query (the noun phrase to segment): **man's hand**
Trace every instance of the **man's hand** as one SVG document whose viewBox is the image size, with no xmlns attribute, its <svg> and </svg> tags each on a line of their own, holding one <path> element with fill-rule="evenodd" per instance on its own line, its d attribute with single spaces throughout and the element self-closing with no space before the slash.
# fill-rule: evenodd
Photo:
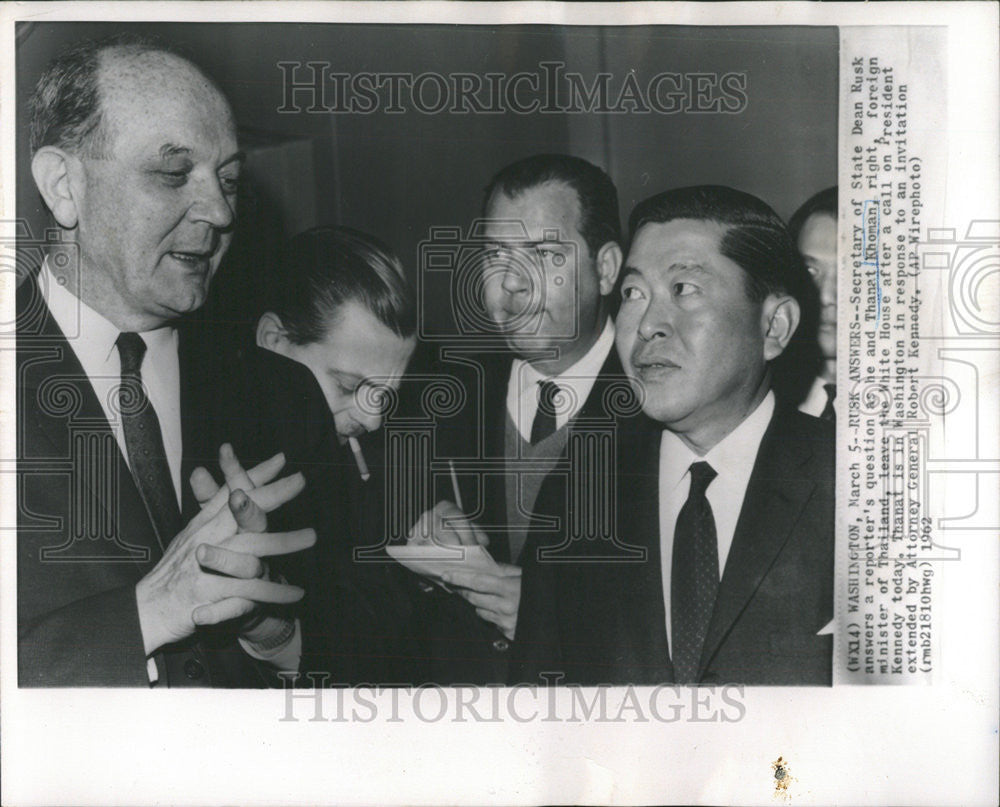
<svg viewBox="0 0 1000 807">
<path fill-rule="evenodd" d="M 210 625 L 247 615 L 260 603 L 290 603 L 300 600 L 304 593 L 301 588 L 260 578 L 265 570 L 263 557 L 300 551 L 313 545 L 316 539 L 314 530 L 308 529 L 284 533 L 238 532 L 239 524 L 233 513 L 252 507 L 266 513 L 291 500 L 301 492 L 306 482 L 300 473 L 271 482 L 284 464 L 283 458 L 273 458 L 247 473 L 260 486 L 243 494 L 223 487 L 210 497 L 202 499 L 202 510 L 169 545 L 161 561 L 136 586 L 137 604 L 146 653 L 151 654 L 163 645 L 188 637 L 200 625 Z M 258 515 L 251 509 L 249 519 L 258 519 Z"/>
<path fill-rule="evenodd" d="M 407 544 L 411 546 L 424 544 L 476 546 L 475 545 L 487 546 L 489 542 L 488 536 L 477 526 L 467 518 L 463 512 L 451 501 L 441 501 L 430 510 L 424 512 L 411 529 L 407 537 Z"/>
<path fill-rule="evenodd" d="M 253 489 L 270 475 L 275 475 L 284 464 L 284 456 L 279 454 L 252 469 L 245 471 L 228 443 L 220 446 L 219 463 L 225 478 L 225 487 L 229 492 L 229 505 L 237 524 L 238 532 L 264 532 L 267 528 L 267 516 L 245 492 Z M 256 647 L 272 650 L 275 642 L 290 639 L 294 631 L 293 620 L 286 617 L 270 614 L 258 607 L 239 626 L 239 636 Z M 214 500 L 219 493 L 220 487 L 205 468 L 197 468 L 191 475 L 191 485 L 197 500 L 204 506 Z M 267 563 L 262 563 L 263 568 L 258 577 L 271 580 Z"/>
<path fill-rule="evenodd" d="M 510 641 L 514 638 L 520 599 L 522 571 L 520 567 L 508 564 L 498 563 L 499 573 L 459 571 L 447 572 L 442 576 L 444 582 L 459 589 L 457 593 L 474 606 L 478 615 L 483 619 L 496 625 Z"/>
</svg>

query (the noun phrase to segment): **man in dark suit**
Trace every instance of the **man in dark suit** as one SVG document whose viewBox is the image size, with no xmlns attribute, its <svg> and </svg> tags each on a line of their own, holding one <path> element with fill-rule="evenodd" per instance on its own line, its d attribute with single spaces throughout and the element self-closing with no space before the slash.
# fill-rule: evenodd
<svg viewBox="0 0 1000 807">
<path fill-rule="evenodd" d="M 819 192 L 806 201 L 789 220 L 789 232 L 816 287 L 820 306 L 817 341 L 822 360 L 820 369 L 799 406 L 800 411 L 829 420 L 835 420 L 837 336 L 837 256 L 838 188 L 834 186 Z"/>
<path fill-rule="evenodd" d="M 381 549 L 386 527 L 385 447 L 381 428 L 386 407 L 393 408 L 406 367 L 416 344 L 416 307 L 400 261 L 377 238 L 345 227 L 317 227 L 299 234 L 285 245 L 280 262 L 268 267 L 266 290 L 257 306 L 256 347 L 244 349 L 239 359 L 228 364 L 221 383 L 233 399 L 246 401 L 235 424 L 229 403 L 220 405 L 217 415 L 242 459 L 261 462 L 280 449 L 288 460 L 288 469 L 301 470 L 308 484 L 303 494 L 275 515 L 283 530 L 312 526 L 318 534 L 314 548 L 280 561 L 284 576 L 306 589 L 306 597 L 293 608 L 300 613 L 304 640 L 299 685 L 381 683 L 424 681 L 419 633 L 411 624 L 413 605 L 403 580 L 408 574 Z"/>
<path fill-rule="evenodd" d="M 19 479 L 18 568 L 19 683 L 23 686 L 262 686 L 271 670 L 296 666 L 297 625 L 260 607 L 299 600 L 302 589 L 269 580 L 262 557 L 304 549 L 315 539 L 310 530 L 268 535 L 264 513 L 293 498 L 303 488 L 301 476 L 271 482 L 280 470 L 280 457 L 247 473 L 226 447 L 219 454 L 227 484 L 220 490 L 203 469 L 192 476 L 193 492 L 184 484 L 197 463 L 216 452 L 205 445 L 199 412 L 212 387 L 204 363 L 204 344 L 176 324 L 181 316 L 200 307 L 230 239 L 240 162 L 232 114 L 220 90 L 192 63 L 147 42 L 86 43 L 59 57 L 44 71 L 31 101 L 32 175 L 62 237 L 18 289 L 18 445 Z"/>
<path fill-rule="evenodd" d="M 448 497 L 423 516 L 415 531 L 442 543 L 485 543 L 498 565 L 494 572 L 452 571 L 447 578 L 457 595 L 445 596 L 437 589 L 427 591 L 429 653 L 435 668 L 431 677 L 439 683 L 504 683 L 520 600 L 521 560 L 527 551 L 527 532 L 543 478 L 565 465 L 573 433 L 595 420 L 606 420 L 611 386 L 625 382 L 615 351 L 611 301 L 621 263 L 620 229 L 616 189 L 604 171 L 579 158 L 563 155 L 537 155 L 507 166 L 494 177 L 485 191 L 482 226 L 484 256 L 478 264 L 485 313 L 505 342 L 504 351 L 459 357 L 473 377 L 466 385 L 466 405 L 458 417 L 438 420 L 435 457 L 451 457 L 462 471 L 458 476 L 465 514 Z M 459 362 L 442 364 L 442 371 L 462 377 Z"/>
<path fill-rule="evenodd" d="M 580 560 L 535 553 L 525 563 L 517 652 L 521 677 L 533 680 L 545 672 L 572 683 L 785 684 L 830 684 L 832 637 L 823 633 L 832 618 L 834 491 L 833 433 L 827 422 L 775 405 L 770 364 L 784 351 L 800 322 L 797 296 L 809 281 L 779 218 L 761 200 L 729 188 L 705 186 L 668 191 L 640 203 L 630 217 L 631 244 L 622 277 L 622 304 L 616 322 L 618 351 L 642 401 L 643 413 L 618 424 L 617 534 L 639 554 L 614 561 L 593 562 L 603 550 L 603 535 L 582 543 Z"/>
</svg>

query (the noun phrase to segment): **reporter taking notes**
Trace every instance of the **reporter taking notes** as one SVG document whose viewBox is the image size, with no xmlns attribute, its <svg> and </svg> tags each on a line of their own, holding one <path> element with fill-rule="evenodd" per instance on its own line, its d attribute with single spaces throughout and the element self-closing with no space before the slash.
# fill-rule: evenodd
<svg viewBox="0 0 1000 807">
<path fill-rule="evenodd" d="M 436 444 L 441 454 L 471 469 L 439 497 L 437 505 L 416 520 L 413 541 L 430 532 L 438 543 L 485 544 L 496 562 L 495 571 L 455 569 L 444 581 L 458 593 L 445 596 L 439 587 L 430 588 L 417 606 L 428 620 L 434 682 L 477 685 L 507 682 L 511 643 L 518 640 L 522 561 L 534 548 L 527 536 L 532 516 L 542 505 L 543 479 L 565 457 L 578 424 L 603 417 L 607 390 L 623 372 L 613 348 L 612 296 L 622 259 L 617 191 L 609 176 L 594 164 L 567 154 L 538 154 L 504 167 L 490 181 L 483 198 L 483 235 L 476 287 L 482 289 L 483 317 L 503 339 L 503 350 L 467 356 L 479 371 L 465 385 L 467 405 L 455 423 L 439 422 Z M 460 374 L 461 364 L 443 364 L 443 373 Z M 465 513 L 450 498 L 464 500 Z"/>
<path fill-rule="evenodd" d="M 416 317 L 413 296 L 397 257 L 374 237 L 345 227 L 316 227 L 288 240 L 278 265 L 268 267 L 268 283 L 258 304 L 254 341 L 233 364 L 224 381 L 227 399 L 247 401 L 239 432 L 231 438 L 242 456 L 264 458 L 280 447 L 292 469 L 300 470 L 309 482 L 303 495 L 280 515 L 282 525 L 289 529 L 311 523 L 318 534 L 314 549 L 274 566 L 290 581 L 299 583 L 307 592 L 303 601 L 292 608 L 303 624 L 303 656 L 301 685 L 420 679 L 424 654 L 419 649 L 419 632 L 411 625 L 410 608 L 401 580 L 407 573 L 385 556 L 359 558 L 356 551 L 382 544 L 386 508 L 393 503 L 384 501 L 382 425 L 385 409 L 399 388 L 415 346 Z"/>
</svg>

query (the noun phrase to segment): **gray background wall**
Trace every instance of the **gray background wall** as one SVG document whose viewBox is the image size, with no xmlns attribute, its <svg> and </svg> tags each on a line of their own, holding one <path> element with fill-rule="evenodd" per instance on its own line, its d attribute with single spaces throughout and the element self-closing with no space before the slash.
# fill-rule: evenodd
<svg viewBox="0 0 1000 807">
<path fill-rule="evenodd" d="M 27 23 L 18 28 L 17 131 L 26 132 L 25 101 L 44 64 L 62 48 L 81 39 L 128 30 L 157 36 L 181 48 L 220 82 L 232 103 L 251 156 L 238 240 L 220 275 L 220 289 L 245 267 L 266 271 L 281 236 L 318 224 L 341 223 L 374 233 L 398 250 L 412 278 L 417 272 L 418 245 L 432 225 L 467 225 L 478 211 L 482 189 L 494 171 L 515 159 L 542 151 L 569 151 L 605 167 L 619 187 L 623 220 L 636 202 L 667 187 L 705 183 L 728 184 L 758 195 L 786 217 L 812 193 L 836 182 L 838 36 L 835 28 L 691 28 L 687 27 L 415 26 L 384 25 Z M 374 112 L 370 115 L 279 113 L 284 83 L 277 61 L 326 61 L 339 72 L 538 72 L 539 61 L 559 61 L 587 78 L 607 70 L 617 88 L 629 70 L 635 70 L 641 82 L 660 72 L 746 72 L 748 105 L 741 114 L 527 114 L 471 115 Z M 27 137 L 18 138 L 18 212 L 37 234 L 46 223 L 30 178 Z M 448 317 L 447 300 L 442 295 L 429 303 L 428 317 Z"/>
</svg>

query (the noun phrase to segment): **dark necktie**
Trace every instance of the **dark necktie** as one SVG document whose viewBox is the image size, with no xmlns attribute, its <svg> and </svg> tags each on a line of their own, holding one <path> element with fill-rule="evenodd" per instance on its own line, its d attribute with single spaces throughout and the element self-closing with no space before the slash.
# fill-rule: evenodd
<svg viewBox="0 0 1000 807">
<path fill-rule="evenodd" d="M 827 401 L 825 406 L 820 415 L 821 419 L 829 421 L 835 421 L 835 416 L 834 401 L 836 397 L 836 384 L 832 383 L 828 383 L 823 385 L 827 395 Z"/>
<path fill-rule="evenodd" d="M 555 401 L 561 390 L 556 384 L 548 380 L 538 381 L 537 398 L 538 405 L 532 425 L 530 441 L 534 446 L 556 431 L 556 416 Z"/>
<path fill-rule="evenodd" d="M 691 483 L 688 497 L 677 518 L 673 546 L 671 580 L 672 659 L 677 683 L 696 683 L 703 646 L 719 589 L 718 544 L 713 512 L 705 494 L 707 487 L 717 474 L 707 462 L 695 462 L 690 467 Z"/>
<path fill-rule="evenodd" d="M 142 381 L 141 366 L 146 346 L 139 334 L 122 332 L 116 341 L 121 361 L 121 385 L 119 389 L 119 408 L 130 468 L 156 533 L 161 549 L 165 549 L 181 527 L 181 518 L 166 456 L 159 422 L 156 413 L 147 396 Z"/>
</svg>

